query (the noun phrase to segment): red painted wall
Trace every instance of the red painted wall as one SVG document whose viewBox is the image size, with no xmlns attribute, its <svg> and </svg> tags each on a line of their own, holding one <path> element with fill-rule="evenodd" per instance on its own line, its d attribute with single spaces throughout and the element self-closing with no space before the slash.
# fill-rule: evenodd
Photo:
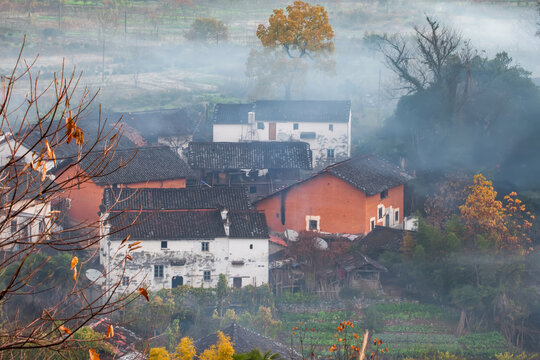
<svg viewBox="0 0 540 360">
<path fill-rule="evenodd" d="M 98 212 L 102 199 L 105 186 L 97 185 L 91 179 L 83 184 L 79 185 L 72 182 L 73 188 L 64 193 L 64 197 L 71 199 L 71 204 L 69 212 L 70 219 L 74 222 L 90 221 L 91 222 L 99 220 Z M 138 183 L 119 185 L 131 188 L 186 188 L 186 178 L 175 179 L 159 181 L 151 181 L 142 183 Z M 71 167 L 57 178 L 59 182 L 69 179 L 73 179 L 77 172 L 77 167 Z"/>
<path fill-rule="evenodd" d="M 320 231 L 331 233 L 367 233 L 370 229 L 370 217 L 377 217 L 377 207 L 380 203 L 387 207 L 399 208 L 400 223 L 402 221 L 403 197 L 403 185 L 390 189 L 387 198 L 381 200 L 379 195 L 369 196 L 346 182 L 328 173 L 323 173 L 298 185 L 292 187 L 273 196 L 260 201 L 257 205 L 257 209 L 265 212 L 268 225 L 272 231 L 282 232 L 286 229 L 292 229 L 296 231 L 306 230 L 306 215 L 320 216 Z M 285 196 L 285 224 L 281 224 L 281 212 L 282 196 Z"/>
</svg>

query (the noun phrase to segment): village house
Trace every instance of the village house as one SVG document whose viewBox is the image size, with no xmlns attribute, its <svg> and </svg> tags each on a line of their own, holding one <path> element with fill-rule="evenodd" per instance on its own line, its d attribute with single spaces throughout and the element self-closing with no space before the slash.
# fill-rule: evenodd
<svg viewBox="0 0 540 360">
<path fill-rule="evenodd" d="M 273 192 L 277 189 L 287 186 L 307 177 L 310 173 L 312 161 L 312 155 L 309 144 L 304 142 L 267 142 L 255 141 L 251 142 L 191 142 L 187 149 L 187 162 L 196 173 L 199 181 L 210 186 L 232 186 L 243 185 L 247 187 L 252 201 L 256 200 Z"/>
<path fill-rule="evenodd" d="M 303 141 L 309 143 L 313 154 L 313 168 L 319 168 L 349 158 L 351 150 L 351 101 L 293 101 L 259 100 L 249 104 L 217 104 L 214 109 L 213 120 L 213 142 L 276 141 Z"/>
<path fill-rule="evenodd" d="M 45 229 L 51 226 L 51 196 L 41 194 L 42 187 L 55 186 L 50 179 L 41 180 L 41 173 L 30 170 L 30 172 L 16 176 L 2 184 L 0 192 L 0 202 L 1 206 L 0 215 L 0 222 L 4 223 L 0 236 L 0 240 L 2 244 L 2 250 L 15 251 L 19 250 L 19 245 L 25 243 L 38 241 L 43 239 Z"/>
<path fill-rule="evenodd" d="M 120 281 L 123 289 L 134 289 L 143 282 L 152 291 L 184 285 L 196 287 L 216 287 L 220 274 L 225 274 L 229 283 L 236 288 L 248 285 L 258 286 L 268 282 L 268 266 L 269 236 L 264 213 L 250 209 L 245 188 L 231 187 L 198 187 L 182 189 L 106 189 L 103 198 L 102 233 L 105 237 L 101 240 L 100 261 L 110 282 Z M 125 270 L 118 266 L 124 255 L 124 251 L 118 252 L 121 242 L 129 235 L 130 241 L 142 241 L 140 248 L 130 253 L 134 261 L 127 261 Z"/>
<path fill-rule="evenodd" d="M 70 179 L 77 179 L 90 173 L 90 178 L 83 184 L 74 183 L 64 195 L 68 200 L 68 215 L 72 222 L 76 223 L 85 221 L 94 222 L 99 220 L 98 214 L 104 189 L 113 187 L 128 188 L 142 188 L 146 187 L 159 188 L 185 188 L 187 180 L 192 177 L 193 173 L 187 164 L 173 151 L 167 147 L 141 147 L 134 149 L 120 149 L 106 155 L 101 151 L 97 151 L 86 154 L 79 163 L 74 164 L 68 163 L 55 171 L 58 181 L 70 181 Z"/>
<path fill-rule="evenodd" d="M 180 155 L 182 155 L 182 150 L 186 148 L 189 142 L 193 140 L 193 136 L 196 128 L 195 122 L 184 109 L 164 109 L 166 110 L 143 111 L 135 112 L 113 113 L 109 114 L 108 118 L 117 119 L 121 118 L 125 137 L 129 138 L 133 142 L 139 146 L 154 145 L 160 145 L 169 147 Z"/>
<path fill-rule="evenodd" d="M 404 185 L 412 177 L 398 167 L 374 155 L 364 155 L 329 166 L 309 178 L 278 191 L 256 202 L 257 209 L 265 212 L 270 230 L 283 233 L 286 229 L 297 231 L 314 231 L 328 233 L 366 234 L 379 225 L 395 227 L 403 223 Z"/>
</svg>

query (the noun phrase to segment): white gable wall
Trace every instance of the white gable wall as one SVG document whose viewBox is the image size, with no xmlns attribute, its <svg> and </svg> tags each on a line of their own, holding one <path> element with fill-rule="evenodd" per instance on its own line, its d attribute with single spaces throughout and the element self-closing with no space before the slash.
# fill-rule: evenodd
<svg viewBox="0 0 540 360">
<path fill-rule="evenodd" d="M 348 123 L 342 122 L 333 123 L 319 122 L 273 122 L 276 126 L 276 137 L 275 141 L 303 141 L 309 143 L 313 154 L 313 166 L 318 167 L 322 166 L 328 161 L 330 162 L 343 160 L 350 157 L 350 118 Z M 253 124 L 213 124 L 213 142 L 219 142 L 263 141 L 270 141 L 270 121 L 261 122 L 257 121 Z M 302 138 L 301 133 L 315 132 L 315 138 Z M 334 149 L 334 159 L 327 159 L 327 150 Z M 264 129 L 258 129 L 258 123 L 263 123 Z M 298 124 L 298 129 L 294 129 L 294 124 Z M 329 130 L 331 124 L 333 129 Z"/>
<path fill-rule="evenodd" d="M 108 239 L 104 238 L 101 243 L 100 261 L 107 273 L 109 269 L 108 265 L 109 253 L 111 260 L 110 274 L 109 283 L 120 282 L 123 276 L 129 278 L 129 286 L 121 286 L 119 290 L 133 290 L 143 283 L 152 291 L 157 291 L 163 288 L 171 288 L 173 276 L 183 276 L 183 285 L 189 285 L 195 287 L 216 287 L 220 274 L 226 274 L 230 286 L 232 286 L 234 277 L 242 277 L 242 286 L 251 285 L 260 285 L 268 282 L 268 239 L 238 239 L 220 238 L 205 240 L 167 240 L 167 249 L 161 249 L 161 240 L 142 240 L 142 248 L 130 252 L 133 260 L 126 263 L 125 270 L 119 265 L 125 254 L 127 246 L 117 253 L 121 241 L 115 240 L 110 242 L 110 251 L 108 247 Z M 154 277 L 154 265 L 163 265 L 163 277 Z M 209 242 L 209 251 L 202 251 L 202 242 Z M 204 271 L 210 271 L 210 281 L 204 280 Z M 231 265 L 233 261 L 243 261 L 243 265 Z M 130 239 L 130 244 L 138 239 Z M 251 243 L 254 249 L 249 249 Z"/>
</svg>

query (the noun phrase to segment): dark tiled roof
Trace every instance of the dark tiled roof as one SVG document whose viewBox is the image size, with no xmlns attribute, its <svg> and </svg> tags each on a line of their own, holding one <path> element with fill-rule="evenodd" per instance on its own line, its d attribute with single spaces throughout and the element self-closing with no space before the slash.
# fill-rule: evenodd
<svg viewBox="0 0 540 360">
<path fill-rule="evenodd" d="M 252 330 L 243 327 L 237 324 L 233 324 L 221 330 L 225 335 L 229 337 L 234 346 L 235 353 L 245 353 L 257 348 L 264 354 L 267 350 L 271 353 L 275 353 L 280 354 L 282 359 L 298 359 L 302 356 L 287 346 L 262 335 Z M 216 344 L 218 341 L 217 332 L 201 338 L 193 342 L 198 353 L 201 353 L 205 350 Z"/>
<path fill-rule="evenodd" d="M 133 240 L 153 239 L 157 240 L 194 239 L 209 239 L 226 236 L 222 218 L 219 210 L 176 210 L 172 211 L 155 211 L 135 212 L 111 212 L 108 220 L 111 227 L 111 240 L 122 240 L 129 234 Z M 230 223 L 230 238 L 268 238 L 268 232 L 264 213 L 253 211 L 229 211 Z"/>
<path fill-rule="evenodd" d="M 93 152 L 89 154 L 82 160 L 81 165 L 84 169 L 99 169 L 103 168 L 103 172 L 99 176 L 95 176 L 91 179 L 98 185 L 141 183 L 149 181 L 157 181 L 184 178 L 194 176 L 193 172 L 185 162 L 173 151 L 167 147 L 141 147 L 134 150 L 118 150 L 114 153 L 109 162 L 105 163 L 102 160 L 103 152 Z"/>
<path fill-rule="evenodd" d="M 406 232 L 405 230 L 395 229 L 389 227 L 377 226 L 373 230 L 360 240 L 360 248 L 362 251 L 370 256 L 376 256 L 385 251 L 399 252 L 403 242 L 403 237 Z M 413 235 L 414 235 L 414 232 L 409 232 Z"/>
<path fill-rule="evenodd" d="M 267 196 L 256 201 L 257 202 L 281 192 L 286 191 L 291 187 L 300 185 L 324 173 L 329 173 L 349 183 L 364 192 L 368 195 L 372 196 L 386 190 L 405 183 L 413 178 L 412 176 L 403 171 L 398 167 L 374 155 L 365 155 L 355 158 L 343 161 L 328 167 L 308 178 L 284 188 L 282 188 Z"/>
<path fill-rule="evenodd" d="M 191 187 L 178 189 L 174 188 L 143 188 L 137 189 L 127 188 L 105 189 L 102 204 L 106 210 L 115 211 L 120 211 L 125 209 L 140 210 L 157 210 L 202 209 L 220 209 L 224 207 L 230 210 L 246 210 L 250 208 L 249 200 L 247 196 L 247 190 L 243 187 Z"/>
<path fill-rule="evenodd" d="M 412 179 L 410 175 L 403 171 L 397 166 L 374 155 L 364 155 L 332 165 L 322 171 L 331 174 L 347 182 L 371 196 L 386 190 L 397 186 L 403 184 Z"/>
<path fill-rule="evenodd" d="M 253 104 L 216 104 L 214 108 L 214 112 L 213 119 L 214 123 L 221 124 L 248 124 L 248 113 L 253 111 Z"/>
<path fill-rule="evenodd" d="M 352 253 L 348 253 L 342 258 L 338 260 L 338 263 L 348 272 L 359 269 L 377 272 L 388 272 L 387 268 L 370 258 L 366 255 L 358 251 L 353 251 Z"/>
<path fill-rule="evenodd" d="M 230 237 L 235 238 L 269 238 L 268 228 L 264 212 L 250 211 L 229 211 L 229 218 L 231 223 L 230 228 Z"/>
<path fill-rule="evenodd" d="M 193 142 L 188 145 L 188 162 L 192 168 L 212 169 L 311 169 L 312 156 L 310 148 L 308 143 L 299 142 Z"/>
<path fill-rule="evenodd" d="M 255 121 L 296 122 L 348 122 L 349 118 L 351 105 L 350 101 L 330 101 L 308 100 L 289 101 L 281 100 L 259 100 L 251 104 L 217 104 L 214 109 L 214 123 L 221 124 L 246 124 L 248 121 L 248 112 L 255 112 Z"/>
<path fill-rule="evenodd" d="M 219 211 L 215 210 L 185 210 L 183 211 L 164 211 L 142 212 L 127 212 L 121 213 L 115 212 L 111 212 L 108 220 L 111 227 L 111 239 L 116 240 L 122 240 L 129 235 L 134 240 L 154 239 L 158 240 L 179 239 L 209 239 L 226 236 Z"/>
<path fill-rule="evenodd" d="M 350 113 L 351 101 L 314 101 L 304 100 L 298 101 L 260 100 L 255 102 L 255 121 L 300 122 L 348 122 Z"/>
</svg>

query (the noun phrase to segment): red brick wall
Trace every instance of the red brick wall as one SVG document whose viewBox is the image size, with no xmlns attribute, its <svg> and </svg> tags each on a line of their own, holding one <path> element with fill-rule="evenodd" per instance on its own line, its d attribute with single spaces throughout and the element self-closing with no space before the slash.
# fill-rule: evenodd
<svg viewBox="0 0 540 360">
<path fill-rule="evenodd" d="M 402 218 L 403 198 L 403 185 L 389 190 L 389 195 L 386 199 L 380 200 L 380 194 L 368 197 L 361 191 L 344 181 L 329 174 L 323 173 L 303 183 L 261 201 L 257 205 L 257 209 L 265 212 L 268 224 L 272 231 L 282 232 L 286 229 L 301 231 L 306 229 L 306 215 L 320 216 L 320 228 L 321 232 L 338 233 L 368 233 L 370 226 L 370 218 L 377 215 L 377 205 L 381 203 L 386 207 L 392 206 L 400 209 L 400 222 Z M 285 196 L 285 226 L 281 222 L 281 206 L 282 196 Z"/>
<path fill-rule="evenodd" d="M 105 186 L 96 185 L 92 180 L 80 185 L 76 185 L 70 190 L 65 193 L 64 196 L 71 199 L 71 206 L 69 210 L 69 215 L 73 222 L 89 221 L 93 222 L 99 220 L 98 212 L 102 199 Z M 186 179 L 183 178 L 169 180 L 145 182 L 141 183 L 126 184 L 125 186 L 131 188 L 186 188 Z M 72 167 L 57 178 L 60 181 L 73 178 L 77 172 L 76 167 Z"/>
</svg>

